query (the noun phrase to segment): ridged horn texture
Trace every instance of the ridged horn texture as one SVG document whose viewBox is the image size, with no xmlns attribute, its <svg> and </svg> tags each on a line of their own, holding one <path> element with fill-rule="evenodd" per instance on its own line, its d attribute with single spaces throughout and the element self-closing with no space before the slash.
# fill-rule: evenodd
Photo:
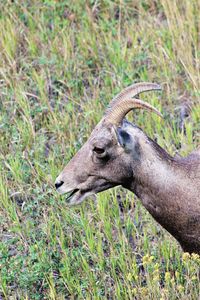
<svg viewBox="0 0 200 300">
<path fill-rule="evenodd" d="M 106 123 L 110 123 L 112 124 L 119 125 L 122 121 L 126 114 L 131 110 L 137 108 L 142 108 L 149 111 L 154 112 L 161 117 L 162 117 L 161 113 L 155 108 L 149 104 L 141 100 L 133 98 L 137 95 L 142 92 L 154 90 L 161 90 L 161 89 L 160 85 L 152 83 L 138 83 L 130 86 L 125 89 L 116 96 L 114 97 L 109 106 L 105 114 L 105 118 L 104 119 Z"/>
</svg>

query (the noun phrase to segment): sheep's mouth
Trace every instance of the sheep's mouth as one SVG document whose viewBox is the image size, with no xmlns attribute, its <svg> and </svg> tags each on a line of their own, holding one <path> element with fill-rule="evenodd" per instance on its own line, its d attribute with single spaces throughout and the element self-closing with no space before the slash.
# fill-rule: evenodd
<svg viewBox="0 0 200 300">
<path fill-rule="evenodd" d="M 66 200 L 69 202 L 72 197 L 80 190 L 78 189 L 74 189 L 74 191 L 73 189 L 67 197 Z"/>
<path fill-rule="evenodd" d="M 88 189 L 82 190 L 77 188 L 72 190 L 68 192 L 68 195 L 66 199 L 68 205 L 75 205 L 79 204 L 88 197 L 90 196 L 94 196 L 93 197 L 98 193 L 113 187 L 117 185 L 118 184 L 115 184 L 107 182 L 105 184 L 105 182 L 100 186 L 92 189 Z"/>
<path fill-rule="evenodd" d="M 91 191 L 86 190 L 88 191 L 82 191 L 79 189 L 75 189 L 67 196 L 66 200 L 68 205 L 74 205 L 79 204 L 87 197 L 95 193 Z"/>
</svg>

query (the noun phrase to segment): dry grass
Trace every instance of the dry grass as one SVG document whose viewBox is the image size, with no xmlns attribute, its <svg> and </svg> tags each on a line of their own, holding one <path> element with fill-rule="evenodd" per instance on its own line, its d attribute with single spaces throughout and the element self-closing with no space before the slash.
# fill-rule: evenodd
<svg viewBox="0 0 200 300">
<path fill-rule="evenodd" d="M 164 91 L 161 95 L 151 94 L 142 96 L 164 113 L 165 122 L 158 121 L 156 116 L 138 113 L 134 117 L 134 121 L 173 155 L 176 151 L 184 155 L 196 147 L 200 141 L 200 107 L 199 103 L 200 91 L 200 42 L 199 1 L 192 0 L 176 1 L 165 0 L 125 1 L 52 1 L 10 1 L 2 0 L 0 4 L 0 203 L 0 298 L 11 299 L 171 299 L 199 299 L 199 257 L 184 255 L 174 239 L 159 226 L 143 208 L 135 196 L 119 188 L 99 194 L 97 204 L 90 199 L 78 207 L 68 208 L 63 197 L 58 196 L 53 187 L 54 180 L 66 163 L 82 145 L 101 116 L 110 100 L 118 91 L 133 82 L 148 81 L 162 83 Z M 185 103 L 191 107 L 190 115 L 185 121 L 185 134 L 179 130 L 180 110 Z M 123 211 L 119 210 L 118 200 L 123 202 Z"/>
</svg>

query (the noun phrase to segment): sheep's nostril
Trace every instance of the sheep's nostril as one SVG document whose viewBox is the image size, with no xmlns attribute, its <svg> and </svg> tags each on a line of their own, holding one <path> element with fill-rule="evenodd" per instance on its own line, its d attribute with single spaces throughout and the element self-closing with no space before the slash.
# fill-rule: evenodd
<svg viewBox="0 0 200 300">
<path fill-rule="evenodd" d="M 56 182 L 55 185 L 56 189 L 57 189 L 61 186 L 62 186 L 64 182 L 62 181 L 58 181 L 60 182 Z"/>
</svg>

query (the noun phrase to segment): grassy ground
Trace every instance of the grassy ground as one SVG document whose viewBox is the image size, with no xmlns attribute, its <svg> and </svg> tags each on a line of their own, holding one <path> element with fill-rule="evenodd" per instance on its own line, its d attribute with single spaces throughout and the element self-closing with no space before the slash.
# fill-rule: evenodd
<svg viewBox="0 0 200 300">
<path fill-rule="evenodd" d="M 162 94 L 150 93 L 141 97 L 161 110 L 166 121 L 159 121 L 157 117 L 141 112 L 134 114 L 134 121 L 162 146 L 172 154 L 178 153 L 185 155 L 200 143 L 200 47 L 200 24 L 199 20 L 200 2 L 196 0 L 92 1 L 55 1 L 51 0 L 17 1 L 0 0 L 0 298 L 11 299 L 186 299 L 198 299 L 200 294 L 199 275 L 200 258 L 194 255 L 183 254 L 175 240 L 154 221 L 133 194 L 118 188 L 99 194 L 97 204 L 92 200 L 85 201 L 81 206 L 68 208 L 64 199 L 55 192 L 53 184 L 56 177 L 67 162 L 86 140 L 92 129 L 101 117 L 111 98 L 123 88 L 134 82 L 146 81 L 162 83 L 164 90 Z M 188 104 L 191 108 L 190 114 L 185 121 L 185 134 L 179 129 L 181 120 L 180 113 Z"/>
</svg>

